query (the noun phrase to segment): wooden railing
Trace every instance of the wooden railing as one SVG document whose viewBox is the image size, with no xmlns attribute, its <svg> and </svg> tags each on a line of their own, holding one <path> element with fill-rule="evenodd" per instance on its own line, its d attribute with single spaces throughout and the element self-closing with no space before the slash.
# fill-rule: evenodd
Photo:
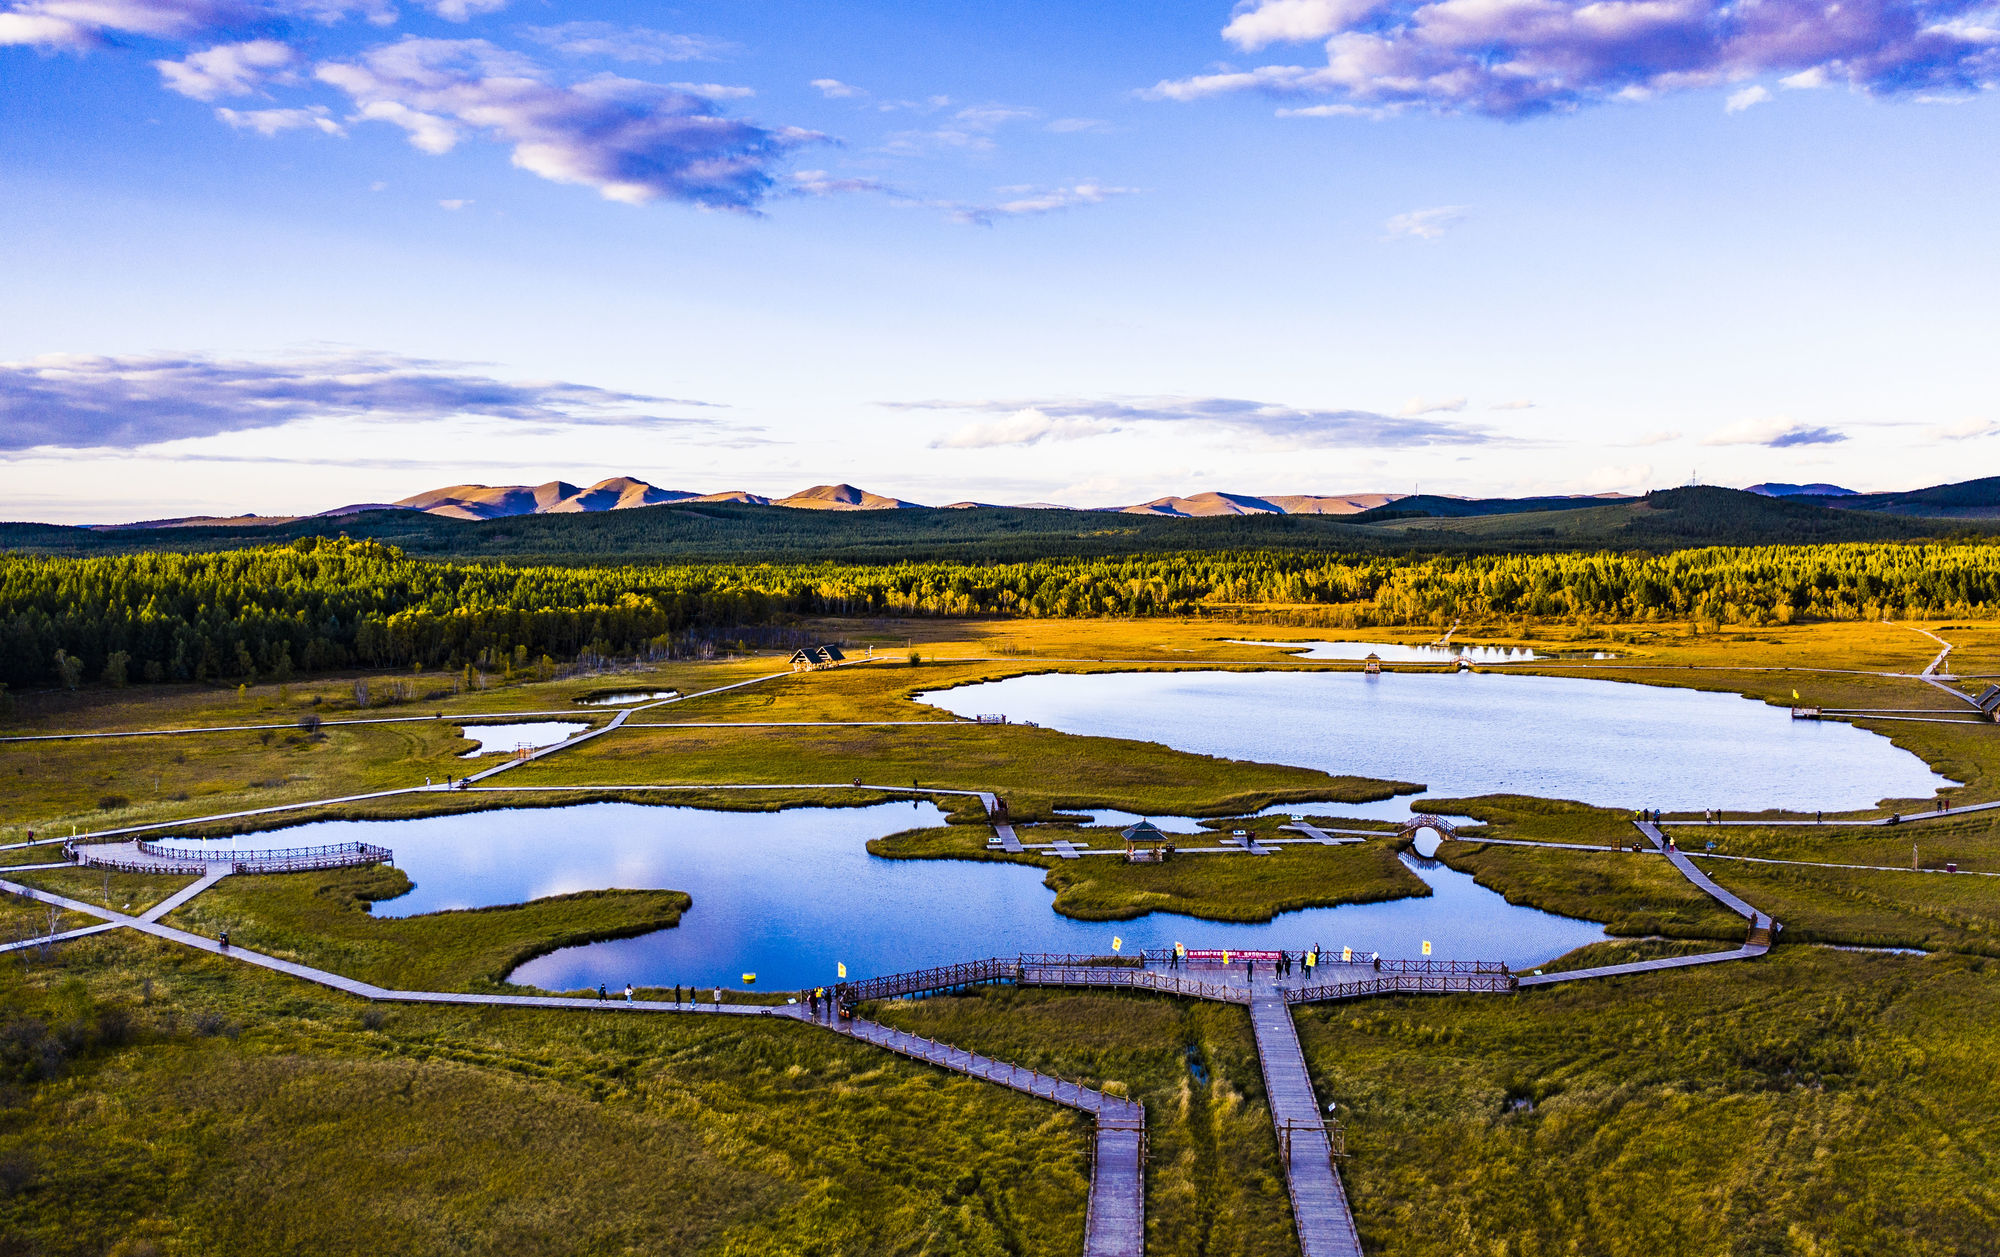
<svg viewBox="0 0 2000 1257">
<path fill-rule="evenodd" d="M 1496 971 L 1426 972 L 1386 973 L 1382 976 L 1327 983 L 1283 991 L 1285 1002 L 1290 1005 L 1403 993 L 1510 993 L 1518 989 L 1519 979 L 1502 967 Z"/>
<path fill-rule="evenodd" d="M 951 965 L 840 983 L 836 989 L 837 998 L 844 1004 L 904 996 L 994 982 L 1012 981 L 1018 977 L 1019 961 L 1013 958 L 988 958 Z"/>
<path fill-rule="evenodd" d="M 1133 988 L 1224 1002 L 1248 1003 L 1248 987 L 1236 984 L 1203 982 L 1160 970 L 1090 965 L 1077 966 L 1029 964 L 1024 956 L 1017 981 L 1023 985 L 1106 988 L 1116 987 Z"/>
<path fill-rule="evenodd" d="M 146 860 L 122 859 L 98 854 L 91 848 L 65 843 L 64 852 L 73 862 L 89 867 L 131 872 L 202 876 L 214 865 L 227 863 L 234 874 L 263 874 L 318 870 L 388 863 L 394 858 L 390 849 L 356 841 L 315 847 L 246 852 L 222 851 L 214 861 L 203 858 L 199 853 L 169 848 L 152 841 L 139 841 L 135 848 Z"/>
</svg>

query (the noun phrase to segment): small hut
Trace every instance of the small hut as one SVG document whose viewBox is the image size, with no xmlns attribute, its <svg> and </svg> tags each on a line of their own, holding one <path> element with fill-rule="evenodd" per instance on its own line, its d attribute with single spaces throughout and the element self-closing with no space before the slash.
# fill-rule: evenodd
<svg viewBox="0 0 2000 1257">
<path fill-rule="evenodd" d="M 1132 863 L 1164 863 L 1172 851 L 1171 838 L 1148 820 L 1144 820 L 1123 831 L 1126 860 Z"/>
<path fill-rule="evenodd" d="M 834 667 L 844 661 L 844 655 L 836 646 L 825 645 L 821 646 L 801 648 L 795 651 L 790 661 L 794 671 L 811 670 Z"/>
<path fill-rule="evenodd" d="M 1382 661 L 1380 655 L 1371 651 L 1365 658 L 1364 667 L 1364 672 L 1371 675 L 1380 674 L 1382 670 Z"/>
</svg>

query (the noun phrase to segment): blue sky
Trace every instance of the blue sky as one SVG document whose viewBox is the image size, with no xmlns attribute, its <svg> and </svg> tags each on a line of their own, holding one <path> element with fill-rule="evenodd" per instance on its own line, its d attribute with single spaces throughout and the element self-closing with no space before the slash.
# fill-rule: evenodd
<svg viewBox="0 0 2000 1257">
<path fill-rule="evenodd" d="M 85 521 L 247 509 L 277 514 L 402 496 L 440 484 L 638 476 L 670 488 L 778 493 L 838 479 L 921 501 L 1120 503 L 1185 492 L 1602 492 L 1682 483 L 1826 480 L 1871 490 L 2000 473 L 2000 242 L 2000 16 L 1989 2 L 1716 5 L 1705 0 L 1250 0 L 1246 3 L 560 5 L 496 0 L 0 0 L 0 516 Z"/>
</svg>

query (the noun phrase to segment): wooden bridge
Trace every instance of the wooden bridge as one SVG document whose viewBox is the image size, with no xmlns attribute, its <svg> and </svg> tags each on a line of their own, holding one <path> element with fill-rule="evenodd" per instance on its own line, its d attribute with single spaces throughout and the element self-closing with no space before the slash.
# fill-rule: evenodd
<svg viewBox="0 0 2000 1257">
<path fill-rule="evenodd" d="M 218 869 L 236 874 L 270 874 L 365 866 L 394 861 L 391 849 L 360 842 L 260 851 L 221 850 L 212 858 L 205 858 L 201 853 L 170 848 L 146 839 L 135 842 L 99 845 L 64 844 L 63 854 L 79 866 L 140 873 L 205 876 Z"/>
</svg>

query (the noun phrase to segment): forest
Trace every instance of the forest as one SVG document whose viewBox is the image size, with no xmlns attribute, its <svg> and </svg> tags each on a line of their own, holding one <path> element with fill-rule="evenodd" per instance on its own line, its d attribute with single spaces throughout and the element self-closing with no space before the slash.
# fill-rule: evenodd
<svg viewBox="0 0 2000 1257">
<path fill-rule="evenodd" d="M 677 653 L 696 640 L 733 640 L 733 630 L 788 625 L 809 617 L 1138 617 L 1290 609 L 1310 613 L 1310 622 L 1348 627 L 1476 620 L 1700 621 L 1747 625 L 1883 617 L 1988 617 L 2000 612 L 2000 543 L 1870 543 L 1519 554 L 1344 555 L 1246 550 L 978 564 L 955 561 L 517 565 L 420 559 L 375 541 L 313 537 L 278 546 L 211 553 L 159 553 L 81 558 L 0 553 L 0 682 L 13 686 L 273 679 L 351 667 L 516 669 L 541 658 Z"/>
</svg>

